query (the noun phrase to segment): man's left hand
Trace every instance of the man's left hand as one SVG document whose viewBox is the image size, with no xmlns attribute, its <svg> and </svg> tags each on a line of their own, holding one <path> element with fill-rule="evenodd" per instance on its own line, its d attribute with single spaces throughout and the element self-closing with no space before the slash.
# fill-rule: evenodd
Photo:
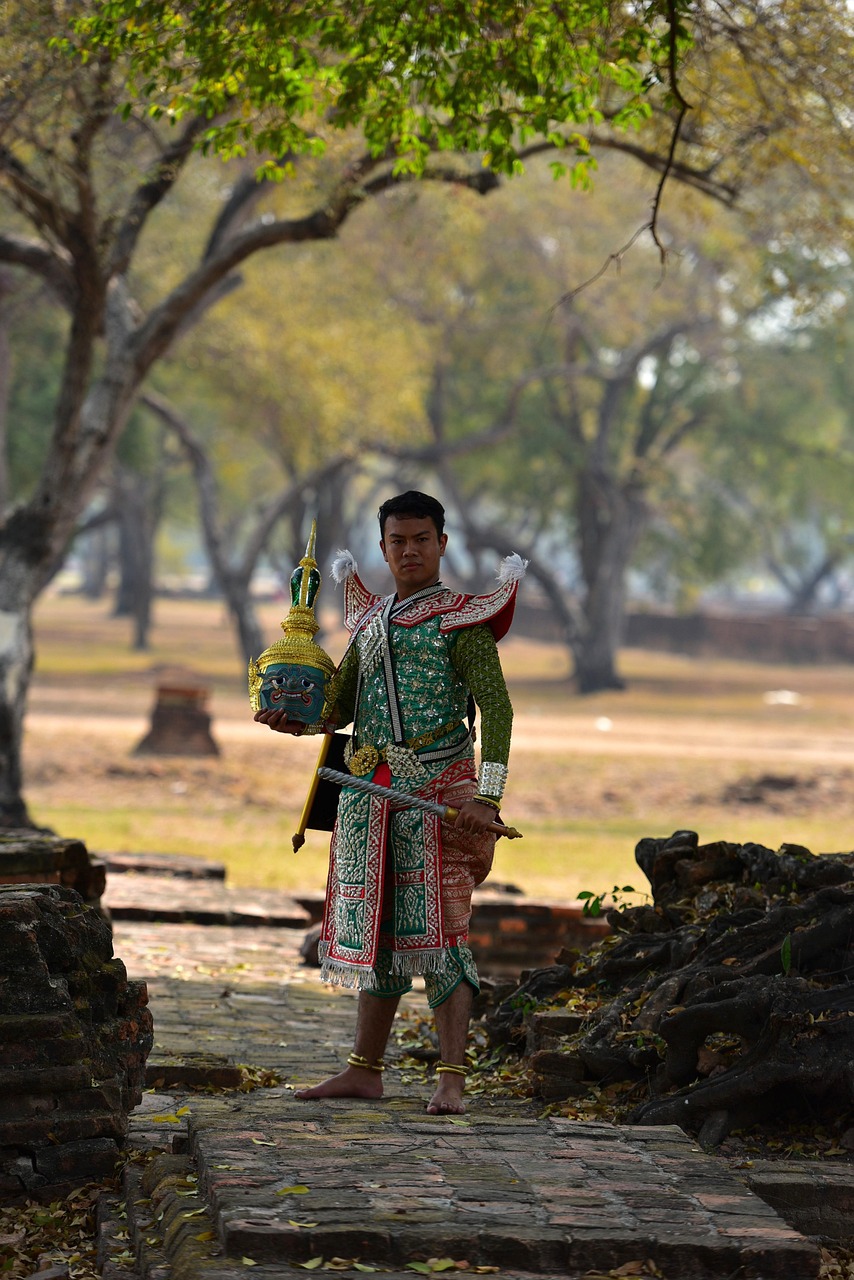
<svg viewBox="0 0 854 1280">
<path fill-rule="evenodd" d="M 478 802 L 474 800 L 468 800 L 460 806 L 459 812 L 454 824 L 458 828 L 472 834 L 478 834 L 488 831 L 499 816 L 497 811 L 490 806 Z"/>
</svg>

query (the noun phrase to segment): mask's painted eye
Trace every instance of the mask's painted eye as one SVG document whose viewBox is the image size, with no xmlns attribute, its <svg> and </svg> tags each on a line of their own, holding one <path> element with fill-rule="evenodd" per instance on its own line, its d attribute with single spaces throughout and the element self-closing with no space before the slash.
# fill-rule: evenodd
<svg viewBox="0 0 854 1280">
<path fill-rule="evenodd" d="M 285 677 L 279 675 L 275 676 L 269 677 L 269 682 L 273 688 L 280 689 L 284 687 L 285 681 Z"/>
<path fill-rule="evenodd" d="M 315 682 L 310 679 L 304 676 L 301 680 L 302 688 L 307 692 L 313 691 L 315 687 Z"/>
</svg>

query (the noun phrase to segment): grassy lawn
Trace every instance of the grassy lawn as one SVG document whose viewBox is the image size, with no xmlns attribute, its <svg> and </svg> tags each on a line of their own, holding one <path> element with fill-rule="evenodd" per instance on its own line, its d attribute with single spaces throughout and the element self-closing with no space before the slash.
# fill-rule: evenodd
<svg viewBox="0 0 854 1280">
<path fill-rule="evenodd" d="M 558 647 L 512 637 L 501 648 L 516 714 L 505 818 L 524 832 L 524 840 L 498 843 L 494 877 L 540 897 L 563 898 L 620 884 L 647 887 L 632 855 L 638 839 L 687 827 L 698 830 L 702 839 L 804 844 L 818 852 L 854 848 L 854 692 L 848 667 L 788 667 L 630 651 L 621 656 L 628 689 L 577 699 L 567 684 L 567 655 Z M 156 851 L 194 854 L 226 863 L 230 883 L 297 890 L 324 887 L 327 836 L 312 832 L 297 856 L 290 847 L 318 744 L 285 740 L 251 723 L 243 669 L 221 606 L 208 602 L 158 601 L 151 652 L 130 652 L 128 622 L 111 618 L 106 604 L 48 595 L 36 614 L 37 664 L 25 745 L 26 797 L 36 820 L 65 835 L 81 837 L 93 851 Z M 206 679 L 219 757 L 136 757 L 132 750 L 146 730 L 158 677 L 175 664 L 191 668 Z M 767 774 L 791 783 L 752 800 L 733 799 L 732 786 Z M 281 607 L 264 606 L 264 628 L 271 641 L 277 633 Z M 324 643 L 334 657 L 341 652 L 344 636 L 330 624 Z M 782 689 L 798 695 L 782 703 L 767 695 Z"/>
</svg>

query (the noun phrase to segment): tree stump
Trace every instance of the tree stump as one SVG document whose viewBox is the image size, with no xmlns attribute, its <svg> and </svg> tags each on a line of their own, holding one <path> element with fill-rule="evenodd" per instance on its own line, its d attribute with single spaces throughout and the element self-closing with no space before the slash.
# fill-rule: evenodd
<svg viewBox="0 0 854 1280">
<path fill-rule="evenodd" d="M 208 690 L 202 681 L 191 673 L 177 669 L 161 675 L 156 688 L 156 699 L 148 732 L 133 750 L 135 755 L 171 755 L 197 757 L 219 755 L 219 748 L 211 733 L 211 718 L 206 709 Z"/>
<path fill-rule="evenodd" d="M 113 1172 L 128 1128 L 128 1113 L 141 1101 L 146 1061 L 154 1039 L 145 983 L 129 982 L 123 961 L 113 957 L 110 927 L 73 889 L 52 885 L 0 886 L 0 1194 L 10 1197 L 51 1195 Z"/>
</svg>

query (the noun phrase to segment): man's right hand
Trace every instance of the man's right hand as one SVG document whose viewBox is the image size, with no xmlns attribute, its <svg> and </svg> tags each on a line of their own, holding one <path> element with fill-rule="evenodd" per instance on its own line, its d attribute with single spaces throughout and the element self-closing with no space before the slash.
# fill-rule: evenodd
<svg viewBox="0 0 854 1280">
<path fill-rule="evenodd" d="M 289 719 L 287 713 L 284 709 L 261 709 L 255 713 L 254 720 L 262 724 L 266 724 L 269 728 L 278 732 L 291 734 L 293 736 L 302 736 L 307 728 L 303 722 Z"/>
</svg>

